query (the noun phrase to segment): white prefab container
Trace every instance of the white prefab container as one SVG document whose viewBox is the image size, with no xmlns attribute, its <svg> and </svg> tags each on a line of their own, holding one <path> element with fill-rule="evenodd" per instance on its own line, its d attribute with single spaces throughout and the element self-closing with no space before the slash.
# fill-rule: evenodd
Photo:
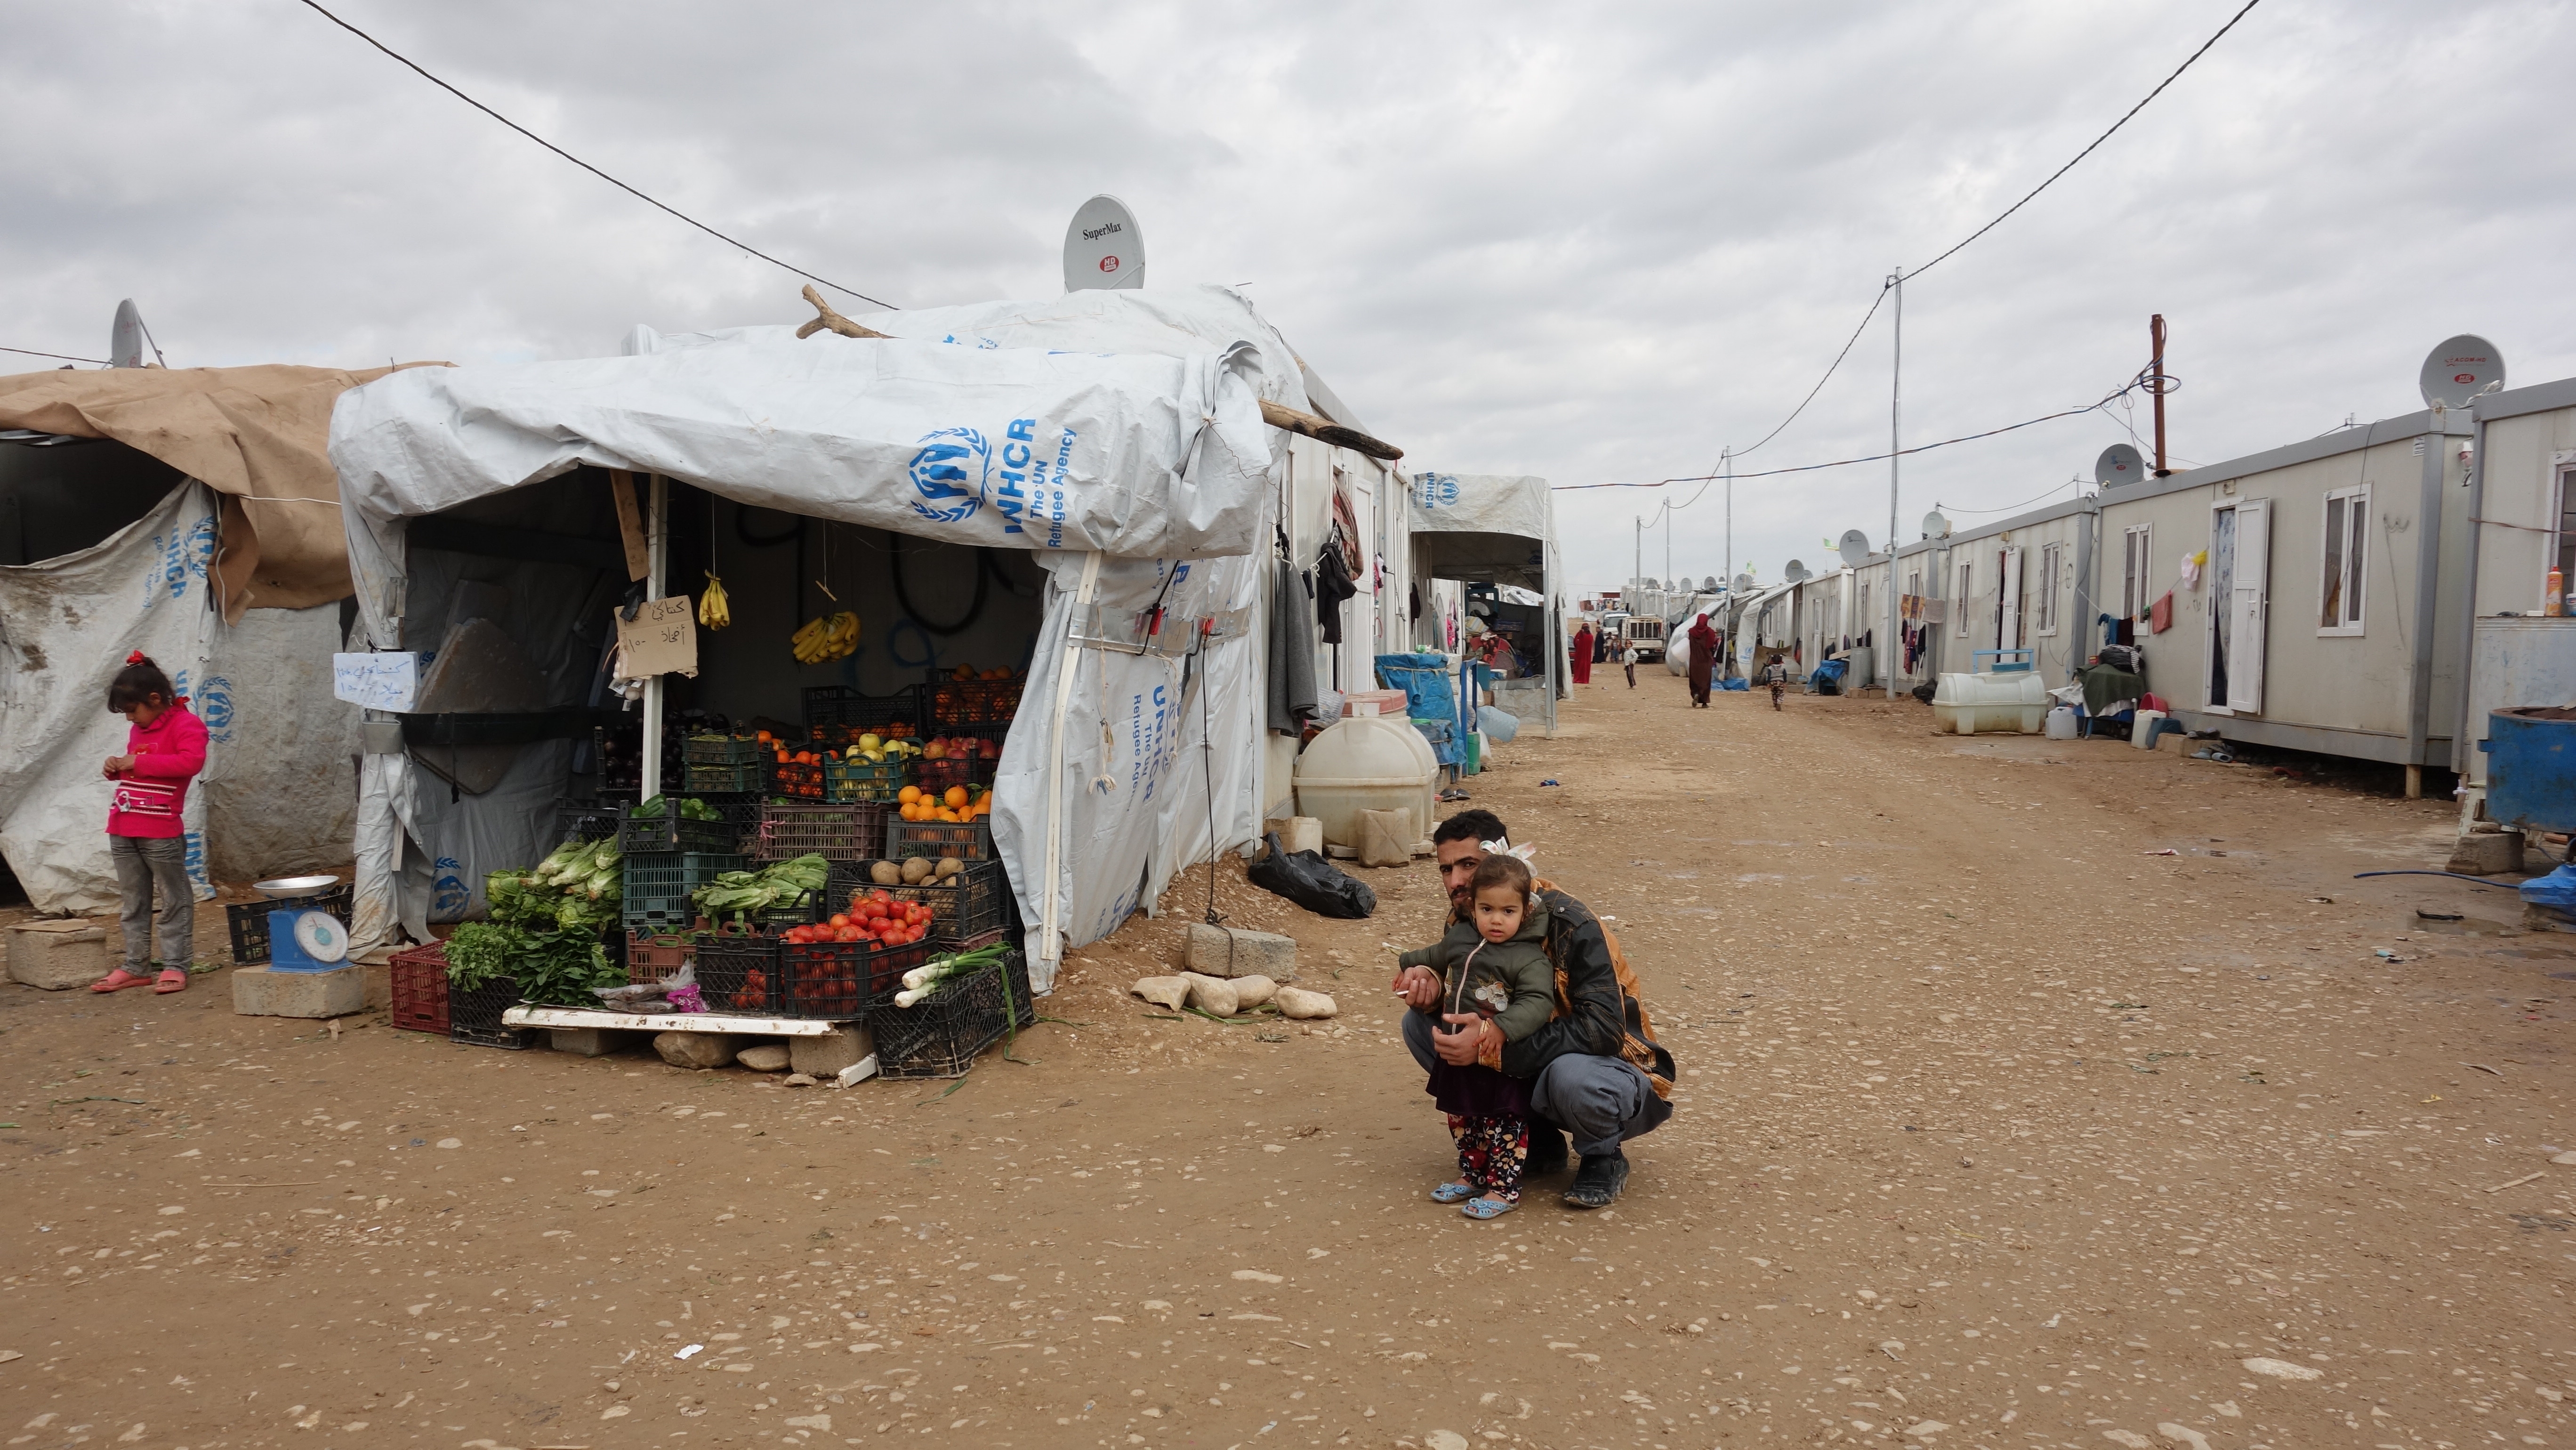
<svg viewBox="0 0 2576 1450">
<path fill-rule="evenodd" d="M 2043 676 L 2034 671 L 1996 673 L 1947 673 L 1940 675 L 1932 706 L 1937 729 L 1964 735 L 1983 733 L 2041 733 L 2051 703 Z"/>
<path fill-rule="evenodd" d="M 1361 812 L 1368 810 L 1406 810 L 1413 815 L 1415 841 L 1427 838 L 1434 823 L 1434 791 L 1439 767 L 1431 746 L 1407 720 L 1399 717 L 1358 717 L 1343 719 L 1317 736 L 1298 757 L 1294 773 L 1298 814 L 1320 819 L 1326 844 L 1355 847 L 1359 844 Z"/>
</svg>

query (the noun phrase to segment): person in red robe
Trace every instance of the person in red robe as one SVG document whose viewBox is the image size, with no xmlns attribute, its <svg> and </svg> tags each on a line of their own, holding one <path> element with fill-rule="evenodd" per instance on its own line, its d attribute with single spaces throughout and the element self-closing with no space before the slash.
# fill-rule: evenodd
<svg viewBox="0 0 2576 1450">
<path fill-rule="evenodd" d="M 1707 613 L 1697 615 L 1686 636 L 1689 650 L 1688 677 L 1692 706 L 1708 707 L 1718 641 L 1717 632 L 1709 625 Z"/>
<path fill-rule="evenodd" d="M 1570 649 L 1570 659 L 1573 684 L 1588 684 L 1595 653 L 1595 635 L 1587 621 L 1574 636 Z"/>
</svg>

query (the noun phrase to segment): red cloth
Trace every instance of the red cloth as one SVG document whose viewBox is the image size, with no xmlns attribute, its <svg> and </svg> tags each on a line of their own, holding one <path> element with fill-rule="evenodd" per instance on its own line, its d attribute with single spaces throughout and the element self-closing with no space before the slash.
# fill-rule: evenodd
<svg viewBox="0 0 2576 1450">
<path fill-rule="evenodd" d="M 126 754 L 136 757 L 134 768 L 116 775 L 107 829 L 109 835 L 148 838 L 177 838 L 184 834 L 182 815 L 188 783 L 205 765 L 208 731 L 182 698 L 148 724 L 130 728 Z"/>
<path fill-rule="evenodd" d="M 2153 602 L 2150 611 L 2150 633 L 2159 634 L 2171 628 L 2173 623 L 2173 594 L 2169 591 Z"/>
<path fill-rule="evenodd" d="M 1578 630 L 1572 642 L 1570 662 L 1572 671 L 1572 681 L 1577 684 L 1588 683 L 1595 655 L 1595 637 L 1592 631 L 1588 627 Z"/>
</svg>

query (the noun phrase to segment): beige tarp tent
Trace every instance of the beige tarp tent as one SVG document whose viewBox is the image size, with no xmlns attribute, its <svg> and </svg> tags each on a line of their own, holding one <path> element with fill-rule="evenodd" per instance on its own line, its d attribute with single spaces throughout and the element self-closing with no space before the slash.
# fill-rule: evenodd
<svg viewBox="0 0 2576 1450">
<path fill-rule="evenodd" d="M 220 496 L 220 544 L 212 571 L 226 622 L 237 622 L 248 607 L 298 609 L 340 600 L 352 593 L 337 479 L 326 452 L 331 411 L 341 393 L 396 369 L 344 370 L 279 364 L 227 368 L 63 370 L 0 377 L 0 427 L 119 441 L 200 480 Z"/>
</svg>

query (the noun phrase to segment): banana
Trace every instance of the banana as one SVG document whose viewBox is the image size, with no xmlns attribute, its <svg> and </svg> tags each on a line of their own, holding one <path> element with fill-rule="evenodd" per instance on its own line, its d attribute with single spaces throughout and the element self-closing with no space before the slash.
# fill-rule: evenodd
<svg viewBox="0 0 2576 1450">
<path fill-rule="evenodd" d="M 700 626 L 712 632 L 728 627 L 732 622 L 729 600 L 721 580 L 708 570 L 706 576 L 708 583 L 699 603 L 698 620 Z"/>
<path fill-rule="evenodd" d="M 818 616 L 798 629 L 791 640 L 794 656 L 800 663 L 814 664 L 845 658 L 856 651 L 862 624 L 853 612 L 844 611 L 827 616 Z"/>
</svg>

